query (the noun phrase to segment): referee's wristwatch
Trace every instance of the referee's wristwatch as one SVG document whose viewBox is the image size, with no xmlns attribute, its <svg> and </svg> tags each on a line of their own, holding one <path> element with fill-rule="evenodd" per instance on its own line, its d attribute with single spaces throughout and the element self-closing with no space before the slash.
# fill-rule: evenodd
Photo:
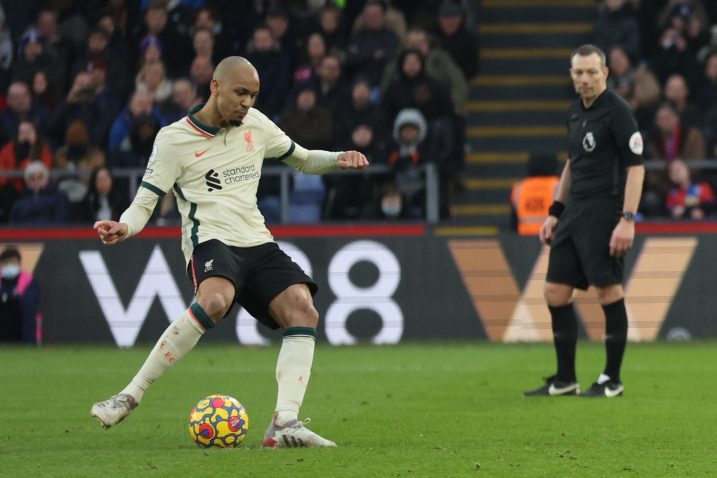
<svg viewBox="0 0 717 478">
<path fill-rule="evenodd" d="M 635 220 L 635 215 L 633 212 L 629 211 L 624 211 L 626 212 L 623 212 L 621 217 L 628 222 L 634 222 Z"/>
</svg>

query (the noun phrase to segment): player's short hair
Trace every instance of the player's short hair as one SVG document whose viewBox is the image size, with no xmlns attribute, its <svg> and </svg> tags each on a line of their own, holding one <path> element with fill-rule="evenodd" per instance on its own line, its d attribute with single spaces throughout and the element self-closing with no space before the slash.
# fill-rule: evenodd
<svg viewBox="0 0 717 478">
<path fill-rule="evenodd" d="M 593 54 L 597 54 L 600 59 L 600 63 L 602 68 L 606 67 L 606 55 L 602 49 L 592 44 L 584 44 L 577 48 L 571 53 L 570 58 L 571 64 L 573 59 L 576 55 L 583 56 L 589 56 Z"/>
</svg>

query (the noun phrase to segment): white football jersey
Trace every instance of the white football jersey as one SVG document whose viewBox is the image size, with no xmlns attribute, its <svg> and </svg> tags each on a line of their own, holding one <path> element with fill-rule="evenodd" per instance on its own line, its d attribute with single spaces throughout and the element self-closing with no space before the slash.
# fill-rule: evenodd
<svg viewBox="0 0 717 478">
<path fill-rule="evenodd" d="M 250 247 L 273 241 L 257 205 L 257 190 L 264 158 L 284 159 L 290 156 L 306 158 L 309 153 L 294 142 L 277 126 L 258 110 L 251 108 L 240 126 L 219 129 L 202 124 L 193 115 L 201 107 L 196 107 L 188 116 L 161 129 L 157 136 L 140 187 L 154 193 L 159 198 L 173 188 L 182 220 L 182 250 L 188 262 L 195 245 L 214 238 L 230 246 Z"/>
</svg>

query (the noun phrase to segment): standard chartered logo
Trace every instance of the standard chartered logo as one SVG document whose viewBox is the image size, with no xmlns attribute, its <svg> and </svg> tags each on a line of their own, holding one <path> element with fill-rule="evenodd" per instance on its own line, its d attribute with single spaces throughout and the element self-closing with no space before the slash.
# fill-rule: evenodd
<svg viewBox="0 0 717 478">
<path fill-rule="evenodd" d="M 232 184 L 252 180 L 258 180 L 260 177 L 260 172 L 256 170 L 256 166 L 252 163 L 251 165 L 243 166 L 222 171 L 222 176 L 224 184 Z"/>
</svg>

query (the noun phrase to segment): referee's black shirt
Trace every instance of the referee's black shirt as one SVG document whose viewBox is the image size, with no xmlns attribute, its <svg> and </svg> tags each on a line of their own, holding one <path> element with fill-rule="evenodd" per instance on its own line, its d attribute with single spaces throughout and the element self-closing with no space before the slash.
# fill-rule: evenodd
<svg viewBox="0 0 717 478">
<path fill-rule="evenodd" d="M 623 199 L 627 167 L 642 164 L 642 156 L 643 142 L 630 107 L 623 99 L 610 90 L 605 90 L 588 109 L 583 106 L 582 99 L 578 98 L 570 107 L 568 117 L 570 171 L 571 175 L 570 198 L 576 200 L 599 197 L 608 197 L 617 196 Z"/>
</svg>

